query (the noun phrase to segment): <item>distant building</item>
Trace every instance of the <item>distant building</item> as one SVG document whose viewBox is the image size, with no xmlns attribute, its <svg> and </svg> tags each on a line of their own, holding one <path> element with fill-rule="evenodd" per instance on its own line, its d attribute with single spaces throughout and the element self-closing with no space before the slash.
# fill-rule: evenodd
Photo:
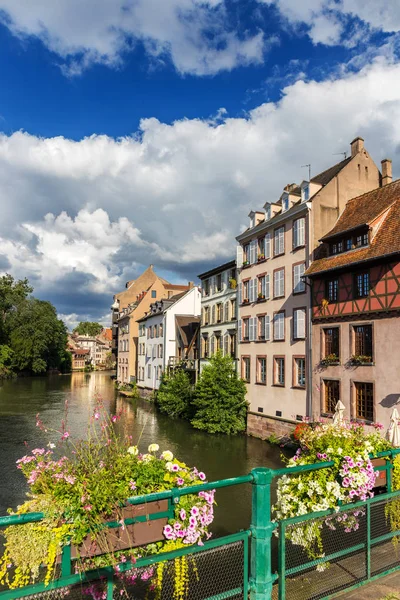
<svg viewBox="0 0 400 600">
<path fill-rule="evenodd" d="M 168 298 L 178 293 L 189 289 L 188 285 L 171 284 L 156 274 L 151 264 L 137 279 L 127 282 L 125 290 L 115 295 L 112 307 L 112 326 L 113 352 L 117 362 L 117 380 L 124 382 L 128 382 L 137 380 L 138 356 L 138 325 L 137 320 L 144 316 L 150 308 L 151 303 L 163 298 Z M 124 332 L 119 336 L 120 326 Z M 121 341 L 125 343 L 121 351 Z M 129 320 L 129 326 L 127 322 L 127 316 Z"/>
<path fill-rule="evenodd" d="M 333 166 L 299 185 L 288 183 L 277 201 L 268 199 L 263 210 L 249 212 L 249 228 L 238 236 L 237 266 L 239 270 L 238 302 L 239 306 L 238 332 L 239 336 L 240 372 L 247 385 L 247 398 L 250 403 L 248 419 L 248 433 L 266 438 L 273 433 L 283 433 L 291 431 L 295 422 L 311 415 L 311 391 L 312 365 L 307 359 L 310 349 L 310 295 L 304 279 L 304 273 L 314 259 L 318 258 L 319 240 L 331 229 L 351 198 L 380 186 L 380 173 L 366 149 L 362 138 L 356 138 L 351 144 L 351 155 Z"/>
<path fill-rule="evenodd" d="M 312 413 L 315 417 L 332 417 L 336 405 L 339 400 L 344 404 L 346 417 L 365 424 L 379 421 L 388 429 L 392 409 L 400 402 L 400 230 L 400 180 L 391 183 L 391 162 L 386 160 L 382 162 L 382 187 L 350 200 L 334 227 L 322 238 L 319 253 L 322 258 L 313 262 L 306 273 L 312 284 L 312 364 L 313 368 Z"/>
<path fill-rule="evenodd" d="M 216 267 L 198 276 L 201 282 L 202 289 L 201 310 L 201 322 L 200 339 L 201 347 L 200 370 L 208 361 L 209 357 L 213 355 L 217 350 L 221 350 L 225 355 L 229 355 L 236 360 L 237 342 L 237 276 L 236 261 L 233 260 L 222 265 Z"/>
<path fill-rule="evenodd" d="M 70 350 L 72 357 L 72 371 L 82 371 L 89 363 L 90 365 L 89 350 L 87 349 L 74 348 Z"/>
<path fill-rule="evenodd" d="M 169 367 L 173 368 L 184 361 L 189 360 L 188 369 L 194 377 L 198 366 L 198 343 L 197 339 L 199 327 L 199 321 L 201 306 L 201 299 L 200 290 L 196 287 L 192 286 L 189 290 L 173 296 L 169 299 L 163 299 L 152 304 L 147 315 L 138 320 L 139 336 L 138 378 L 137 382 L 138 387 L 150 390 L 158 389 L 162 374 Z"/>
</svg>

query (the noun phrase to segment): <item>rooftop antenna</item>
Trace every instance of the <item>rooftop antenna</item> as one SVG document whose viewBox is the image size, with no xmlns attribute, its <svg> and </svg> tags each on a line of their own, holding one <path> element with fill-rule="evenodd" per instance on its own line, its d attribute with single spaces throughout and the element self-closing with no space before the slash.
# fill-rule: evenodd
<svg viewBox="0 0 400 600">
<path fill-rule="evenodd" d="M 338 152 L 340 153 L 335 153 L 332 155 L 343 155 L 345 160 L 346 158 L 347 160 L 347 152 Z"/>
<path fill-rule="evenodd" d="M 311 164 L 307 164 L 305 165 L 301 165 L 301 168 L 307 168 L 308 166 L 309 176 L 309 182 L 311 179 Z"/>
</svg>

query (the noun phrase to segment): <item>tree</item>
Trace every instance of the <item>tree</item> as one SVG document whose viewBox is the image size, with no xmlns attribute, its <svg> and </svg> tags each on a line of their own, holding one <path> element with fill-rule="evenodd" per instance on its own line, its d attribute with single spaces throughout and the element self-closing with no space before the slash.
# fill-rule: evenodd
<svg viewBox="0 0 400 600">
<path fill-rule="evenodd" d="M 100 334 L 103 329 L 102 325 L 96 322 L 81 321 L 78 326 L 74 328 L 73 332 L 80 335 L 84 335 L 88 334 L 89 336 L 94 337 Z"/>
<path fill-rule="evenodd" d="M 22 302 L 24 302 L 33 289 L 29 284 L 28 280 L 26 279 L 15 281 L 11 275 L 7 274 L 0 278 L 0 344 L 8 344 L 11 327 L 12 316 L 18 309 Z"/>
<path fill-rule="evenodd" d="M 33 298 L 29 298 L 23 301 L 11 319 L 12 326 L 9 344 L 13 352 L 13 366 L 17 371 L 28 370 L 34 373 L 42 373 L 51 368 L 61 369 L 67 359 L 66 355 L 67 333 L 65 326 L 62 321 L 57 318 L 56 310 L 51 303 Z"/>
<path fill-rule="evenodd" d="M 0 379 L 4 378 L 8 378 L 13 376 L 12 367 L 13 352 L 9 346 L 5 345 L 0 345 Z"/>
<path fill-rule="evenodd" d="M 192 388 L 189 377 L 185 371 L 181 369 L 177 369 L 172 373 L 163 375 L 156 397 L 156 401 L 159 407 L 160 411 L 173 417 L 189 417 L 190 407 L 192 395 Z"/>
<path fill-rule="evenodd" d="M 115 357 L 113 353 L 112 352 L 108 352 L 106 355 L 105 366 L 106 369 L 114 369 L 116 365 Z"/>
<path fill-rule="evenodd" d="M 245 399 L 246 391 L 245 382 L 237 376 L 232 358 L 228 356 L 223 356 L 221 352 L 217 352 L 203 369 L 195 389 L 193 404 L 195 408 L 195 415 L 191 422 L 193 427 L 212 433 L 236 434 L 246 431 L 246 419 L 248 403 Z"/>
</svg>

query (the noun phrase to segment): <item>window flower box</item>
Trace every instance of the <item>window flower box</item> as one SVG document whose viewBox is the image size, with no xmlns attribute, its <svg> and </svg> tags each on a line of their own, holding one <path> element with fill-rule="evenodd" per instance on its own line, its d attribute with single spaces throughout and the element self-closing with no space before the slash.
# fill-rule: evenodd
<svg viewBox="0 0 400 600">
<path fill-rule="evenodd" d="M 320 361 L 320 365 L 324 367 L 326 367 L 340 364 L 340 361 L 338 356 L 334 354 L 331 354 L 326 356 Z"/>
<path fill-rule="evenodd" d="M 363 355 L 352 355 L 350 359 L 350 363 L 353 365 L 368 365 L 373 363 L 372 358 L 371 356 Z"/>
<path fill-rule="evenodd" d="M 260 262 L 264 260 L 265 260 L 265 254 L 258 254 L 258 262 Z"/>
<path fill-rule="evenodd" d="M 247 298 L 243 299 L 242 304 L 249 304 L 249 300 L 250 299 Z"/>
<path fill-rule="evenodd" d="M 265 295 L 260 293 L 259 293 L 257 297 L 258 301 L 266 300 L 265 299 Z"/>
<path fill-rule="evenodd" d="M 242 266 L 244 268 L 249 266 L 250 264 L 248 260 L 244 260 L 246 261 L 243 261 Z"/>
</svg>

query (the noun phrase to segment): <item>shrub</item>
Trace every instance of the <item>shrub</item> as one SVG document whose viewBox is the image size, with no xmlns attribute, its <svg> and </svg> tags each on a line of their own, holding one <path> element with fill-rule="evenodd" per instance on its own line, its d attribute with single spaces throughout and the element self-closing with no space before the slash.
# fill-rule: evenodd
<svg viewBox="0 0 400 600">
<path fill-rule="evenodd" d="M 188 376 L 183 369 L 177 369 L 170 374 L 164 374 L 161 381 L 159 389 L 156 396 L 156 401 L 159 407 L 160 411 L 173 417 L 189 417 L 191 411 L 192 387 Z"/>
<path fill-rule="evenodd" d="M 193 403 L 195 410 L 195 415 L 191 422 L 194 427 L 212 433 L 237 434 L 245 431 L 248 404 L 245 399 L 246 389 L 245 382 L 239 378 L 234 367 L 234 362 L 230 356 L 223 356 L 221 352 L 217 352 L 210 360 L 209 364 L 205 366 L 196 385 Z"/>
</svg>

